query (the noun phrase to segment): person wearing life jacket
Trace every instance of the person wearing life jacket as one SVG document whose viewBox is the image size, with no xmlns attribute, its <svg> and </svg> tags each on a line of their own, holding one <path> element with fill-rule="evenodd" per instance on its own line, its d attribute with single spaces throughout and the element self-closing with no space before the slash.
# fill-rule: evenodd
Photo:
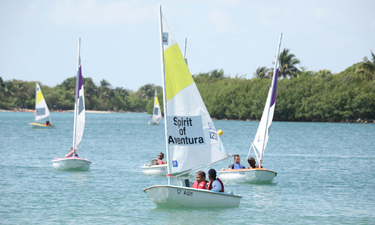
<svg viewBox="0 0 375 225">
<path fill-rule="evenodd" d="M 249 165 L 248 169 L 254 169 L 259 168 L 259 165 L 257 165 L 255 159 L 253 157 L 249 157 L 247 160 L 250 166 Z M 263 168 L 262 165 L 261 168 Z"/>
<path fill-rule="evenodd" d="M 198 171 L 196 174 L 196 180 L 193 184 L 192 186 L 193 188 L 202 189 L 207 189 L 207 185 L 208 181 L 206 179 L 206 175 L 204 171 Z"/>
<path fill-rule="evenodd" d="M 70 152 L 64 157 L 67 158 L 75 156 L 73 157 L 79 157 L 78 154 L 77 155 L 75 150 L 73 150 L 73 147 L 71 147 Z"/>
<path fill-rule="evenodd" d="M 240 164 L 241 159 L 239 155 L 234 155 L 234 164 L 231 164 L 229 167 L 229 169 L 245 169 L 246 167 Z"/>
<path fill-rule="evenodd" d="M 161 151 L 158 155 L 158 159 L 154 159 L 152 160 L 150 165 L 148 166 L 156 165 L 160 165 L 167 164 L 163 161 L 162 161 L 164 157 L 164 155 Z"/>
<path fill-rule="evenodd" d="M 218 178 L 216 178 L 216 170 L 214 169 L 210 169 L 208 172 L 208 176 L 210 181 L 207 185 L 207 190 L 208 190 L 216 192 L 224 192 L 224 185 L 220 179 Z"/>
</svg>

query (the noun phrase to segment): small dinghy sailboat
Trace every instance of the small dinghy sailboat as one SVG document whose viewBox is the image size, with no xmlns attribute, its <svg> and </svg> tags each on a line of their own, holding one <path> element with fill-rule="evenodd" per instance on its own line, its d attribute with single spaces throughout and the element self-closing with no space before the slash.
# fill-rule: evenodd
<svg viewBox="0 0 375 225">
<path fill-rule="evenodd" d="M 154 106 L 153 111 L 152 121 L 150 121 L 149 120 L 148 125 L 159 125 L 158 119 L 161 118 L 161 112 L 159 102 L 157 95 L 157 91 L 155 90 Z"/>
<path fill-rule="evenodd" d="M 31 128 L 41 129 L 45 129 L 54 128 L 54 125 L 51 124 L 51 118 L 49 110 L 43 95 L 40 87 L 38 83 L 36 83 L 36 87 L 35 104 L 35 122 L 29 124 L 33 127 Z M 47 117 L 48 117 L 49 117 L 49 121 L 48 121 L 44 124 L 37 123 L 37 121 L 39 121 Z"/>
<path fill-rule="evenodd" d="M 80 54 L 80 48 L 81 40 L 79 37 L 78 52 L 78 65 L 76 81 L 76 90 L 75 101 L 74 118 L 73 141 L 73 148 L 77 154 L 78 152 L 78 148 L 82 138 L 84 130 L 85 122 L 85 108 L 84 93 L 82 72 Z M 86 159 L 81 158 L 75 154 L 71 154 L 74 156 L 67 158 L 55 158 L 52 162 L 54 168 L 58 170 L 77 170 L 84 171 L 89 170 L 91 162 Z"/>
<path fill-rule="evenodd" d="M 144 189 L 144 191 L 153 202 L 159 207 L 238 207 L 242 196 L 233 193 L 217 192 L 189 187 L 179 182 L 181 185 L 171 185 L 171 174 L 182 173 L 188 173 L 194 169 L 220 161 L 228 157 L 207 110 L 174 37 L 173 36 L 161 12 L 161 7 L 159 4 L 159 15 L 161 58 L 163 82 L 164 121 L 165 127 L 168 179 L 168 185 L 155 185 Z"/>
<path fill-rule="evenodd" d="M 279 42 L 277 50 L 276 58 L 273 76 L 267 99 L 259 126 L 253 142 L 252 142 L 247 158 L 248 158 L 253 148 L 257 160 L 259 163 L 258 168 L 246 169 L 225 170 L 219 171 L 218 175 L 220 179 L 226 182 L 234 183 L 238 182 L 259 183 L 268 183 L 272 182 L 277 173 L 271 170 L 262 168 L 262 162 L 265 149 L 268 141 L 276 103 L 276 97 L 278 77 L 279 50 L 281 45 L 282 33 L 281 33 L 279 38 Z"/>
</svg>

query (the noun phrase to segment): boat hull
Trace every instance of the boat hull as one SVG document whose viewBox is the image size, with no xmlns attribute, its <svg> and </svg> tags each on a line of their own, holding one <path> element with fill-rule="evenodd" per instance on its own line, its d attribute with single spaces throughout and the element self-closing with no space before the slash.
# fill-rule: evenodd
<svg viewBox="0 0 375 225">
<path fill-rule="evenodd" d="M 69 158 L 55 158 L 52 162 L 54 169 L 58 170 L 62 170 L 69 171 L 67 170 L 82 171 L 86 171 L 90 169 L 91 162 L 85 159 L 84 159 L 77 157 L 71 157 Z"/>
<path fill-rule="evenodd" d="M 160 123 L 156 121 L 150 121 L 149 120 L 148 125 L 159 125 Z"/>
<path fill-rule="evenodd" d="M 231 170 L 219 171 L 218 173 L 218 177 L 225 182 L 234 183 L 271 183 L 276 176 L 277 172 L 270 170 L 262 168 L 258 169 L 243 169 Z"/>
<path fill-rule="evenodd" d="M 226 193 L 214 192 L 206 190 L 187 187 L 174 186 L 168 185 L 155 185 L 144 189 L 144 191 L 157 207 L 173 208 L 180 207 L 196 208 L 229 207 L 239 207 L 242 196 L 231 193 Z"/>
<path fill-rule="evenodd" d="M 51 129 L 55 127 L 54 125 L 48 126 L 47 126 L 43 124 L 34 123 L 30 123 L 31 127 L 35 129 Z"/>
<path fill-rule="evenodd" d="M 167 164 L 159 165 L 157 165 L 149 166 L 145 164 L 146 165 L 142 166 L 141 167 L 143 174 L 148 175 L 167 175 Z"/>
</svg>

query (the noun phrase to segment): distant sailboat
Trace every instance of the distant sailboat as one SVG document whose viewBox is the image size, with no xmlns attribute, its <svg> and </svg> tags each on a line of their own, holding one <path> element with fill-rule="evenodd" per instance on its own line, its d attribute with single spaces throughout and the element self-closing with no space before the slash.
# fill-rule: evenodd
<svg viewBox="0 0 375 225">
<path fill-rule="evenodd" d="M 43 129 L 54 128 L 54 125 L 51 124 L 51 118 L 49 110 L 43 95 L 40 87 L 38 83 L 36 83 L 36 87 L 35 104 L 35 122 L 30 124 L 32 127 L 33 128 Z M 49 116 L 49 119 L 46 123 L 42 124 L 36 122 L 39 121 Z"/>
<path fill-rule="evenodd" d="M 279 39 L 279 43 L 278 45 L 273 76 L 267 99 L 259 126 L 253 142 L 252 143 L 247 157 L 249 157 L 251 150 L 255 150 L 254 151 L 256 158 L 259 163 L 258 168 L 229 170 L 219 171 L 218 175 L 223 181 L 234 182 L 264 183 L 272 182 L 277 173 L 274 171 L 262 168 L 262 162 L 264 154 L 265 149 L 268 141 L 276 103 L 276 96 L 278 77 L 278 72 L 279 52 L 282 36 L 281 32 Z"/>
<path fill-rule="evenodd" d="M 184 173 L 188 173 L 193 170 L 209 165 L 227 158 L 228 156 L 202 99 L 179 48 L 162 14 L 160 4 L 159 7 L 160 38 L 163 82 L 164 121 L 165 127 L 168 179 L 168 185 L 156 185 L 143 189 L 148 196 L 157 206 L 164 207 L 238 207 L 242 196 L 231 193 L 208 191 L 210 190 L 191 188 L 179 181 L 180 185 L 171 185 L 171 174 Z"/>
<path fill-rule="evenodd" d="M 85 125 L 85 109 L 84 92 L 82 72 L 80 54 L 80 48 L 81 40 L 79 37 L 78 54 L 78 65 L 76 81 L 76 89 L 74 115 L 73 143 L 73 150 L 76 152 L 72 154 L 72 157 L 64 158 L 55 158 L 52 162 L 54 168 L 60 170 L 83 170 L 81 171 L 89 170 L 91 162 L 86 159 L 80 158 L 76 153 L 78 153 L 78 148 L 83 136 L 84 129 Z"/>
<path fill-rule="evenodd" d="M 158 119 L 161 118 L 161 112 L 159 103 L 157 95 L 157 91 L 155 90 L 154 106 L 153 111 L 152 121 L 149 121 L 148 124 L 151 125 L 159 125 Z"/>
</svg>

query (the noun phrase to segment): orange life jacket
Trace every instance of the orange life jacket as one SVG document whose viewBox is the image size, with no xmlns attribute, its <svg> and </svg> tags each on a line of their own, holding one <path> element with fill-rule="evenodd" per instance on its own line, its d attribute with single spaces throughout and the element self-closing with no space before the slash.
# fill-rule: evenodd
<svg viewBox="0 0 375 225">
<path fill-rule="evenodd" d="M 224 192 L 224 185 L 220 179 L 218 178 L 215 179 L 218 181 L 219 181 L 222 187 L 222 189 L 218 192 Z M 212 182 L 209 182 L 207 185 L 207 190 L 211 190 L 212 188 Z"/>
<path fill-rule="evenodd" d="M 203 181 L 199 183 L 197 182 L 199 181 L 195 181 L 192 186 L 194 188 L 202 189 L 206 189 L 206 187 L 207 181 Z"/>
</svg>

